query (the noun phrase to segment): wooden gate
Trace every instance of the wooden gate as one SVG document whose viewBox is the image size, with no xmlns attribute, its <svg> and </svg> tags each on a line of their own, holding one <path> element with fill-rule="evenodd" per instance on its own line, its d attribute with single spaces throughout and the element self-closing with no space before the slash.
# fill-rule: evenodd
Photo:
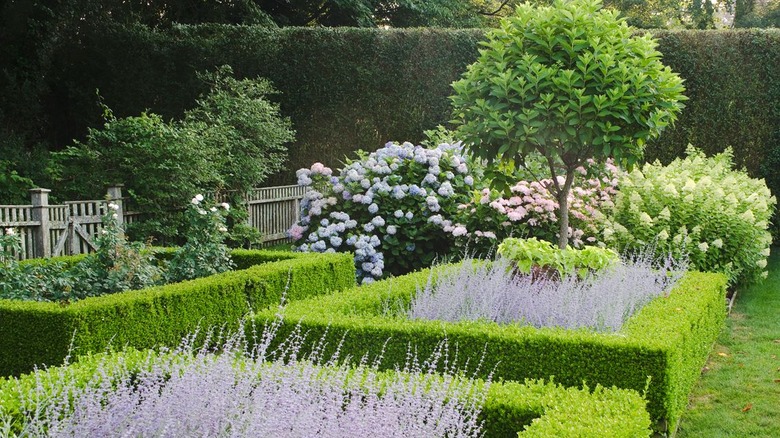
<svg viewBox="0 0 780 438">
<path fill-rule="evenodd" d="M 248 219 L 249 225 L 260 231 L 263 242 L 270 242 L 287 239 L 287 230 L 300 219 L 300 202 L 307 188 L 303 186 L 293 185 L 275 187 L 255 188 L 248 192 L 246 198 L 249 215 Z"/>
<path fill-rule="evenodd" d="M 102 229 L 102 217 L 106 212 L 108 202 L 92 200 L 86 201 L 65 202 L 63 206 L 53 206 L 49 208 L 50 238 L 53 243 L 52 256 L 65 255 L 85 254 L 94 251 L 96 247 L 92 236 L 98 236 Z"/>
</svg>

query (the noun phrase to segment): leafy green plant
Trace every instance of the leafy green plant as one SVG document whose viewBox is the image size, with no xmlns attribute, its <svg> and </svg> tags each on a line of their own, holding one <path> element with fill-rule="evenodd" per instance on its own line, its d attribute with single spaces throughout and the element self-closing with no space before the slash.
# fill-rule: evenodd
<svg viewBox="0 0 780 438">
<path fill-rule="evenodd" d="M 134 224 L 132 235 L 143 240 L 152 235 L 166 244 L 181 242 L 178 230 L 184 221 L 181 213 L 190 195 L 209 189 L 245 191 L 265 180 L 269 175 L 282 169 L 286 154 L 286 143 L 293 140 L 294 134 L 289 119 L 280 116 L 278 105 L 268 100 L 267 96 L 276 93 L 268 81 L 263 79 L 234 79 L 230 66 L 222 66 L 216 72 L 201 74 L 201 80 L 209 83 L 210 89 L 197 100 L 197 106 L 185 112 L 182 120 L 166 121 L 159 115 L 145 112 L 137 116 L 116 118 L 110 109 L 104 105 L 105 125 L 100 129 L 90 129 L 85 140 L 74 144 L 53 155 L 52 172 L 55 180 L 66 188 L 64 195 L 90 199 L 103 193 L 106 186 L 122 182 L 128 192 L 130 207 L 146 214 L 150 225 Z M 83 178 L 83 169 L 90 169 L 89 178 Z"/>
<path fill-rule="evenodd" d="M 527 155 L 537 154 L 544 157 L 551 190 L 557 198 L 560 213 L 558 245 L 562 250 L 568 243 L 568 198 L 577 168 L 591 158 L 600 159 L 613 158 L 620 164 L 632 165 L 641 158 L 646 140 L 658 136 L 663 129 L 675 121 L 684 101 L 682 79 L 659 61 L 662 54 L 655 49 L 657 44 L 649 35 L 637 36 L 616 11 L 601 9 L 601 0 L 556 0 L 552 6 L 536 7 L 526 3 L 519 6 L 514 16 L 502 20 L 499 28 L 488 33 L 477 61 L 469 66 L 462 79 L 453 83 L 455 94 L 452 98 L 454 120 L 461 138 L 470 153 L 491 163 L 512 167 L 525 165 Z"/>
<path fill-rule="evenodd" d="M 734 169 L 732 150 L 728 150 L 708 158 L 699 150 L 689 146 L 687 158 L 675 160 L 666 167 L 658 163 L 648 164 L 627 174 L 622 178 L 614 209 L 608 214 L 603 233 L 603 240 L 609 245 L 621 251 L 642 249 L 648 245 L 655 245 L 657 253 L 670 253 L 674 258 L 686 254 L 693 268 L 704 271 L 725 273 L 732 283 L 749 283 L 767 275 L 765 269 L 772 239 L 767 229 L 777 201 L 771 194 L 764 181 L 750 178 L 745 172 Z"/>
<path fill-rule="evenodd" d="M 69 266 L 61 262 L 27 263 L 23 264 L 16 262 L 11 251 L 19 248 L 20 241 L 14 233 L 7 230 L 5 236 L 0 237 L 0 247 L 6 248 L 0 254 L 2 265 L 0 271 L 0 298 L 39 301 L 54 301 L 64 303 L 84 298 L 129 290 L 136 290 L 156 284 L 161 280 L 161 272 L 151 252 L 141 243 L 127 241 L 118 222 L 116 211 L 117 205 L 109 202 L 107 212 L 102 218 L 103 227 L 100 234 L 95 238 L 96 251 L 86 256 L 74 265 Z"/>
<path fill-rule="evenodd" d="M 498 247 L 498 254 L 512 261 L 520 272 L 528 274 L 535 270 L 548 271 L 553 270 L 561 276 L 566 276 L 575 273 L 582 279 L 591 271 L 601 271 L 620 261 L 618 254 L 612 250 L 592 246 L 581 249 L 573 249 L 569 248 L 561 250 L 550 243 L 533 238 L 526 239 L 506 238 Z"/>
<path fill-rule="evenodd" d="M 228 213 L 230 207 L 226 202 L 216 206 L 210 202 L 204 202 L 204 195 L 198 194 L 193 198 L 185 213 L 188 224 L 185 244 L 176 250 L 173 257 L 167 267 L 166 280 L 171 283 L 202 277 L 231 270 L 234 265 L 230 257 L 228 248 L 224 241 L 228 231 L 225 222 L 225 217 Z"/>
<path fill-rule="evenodd" d="M 185 112 L 185 117 L 177 126 L 181 131 L 193 133 L 194 146 L 212 152 L 210 165 L 215 168 L 220 186 L 227 189 L 243 192 L 264 181 L 268 176 L 281 170 L 287 157 L 286 143 L 293 141 L 295 133 L 288 118 L 281 116 L 279 105 L 269 100 L 268 96 L 278 94 L 269 81 L 263 78 L 247 79 L 235 79 L 231 66 L 223 65 L 214 71 L 198 75 L 201 81 L 209 85 L 209 92 L 199 97 L 196 107 Z"/>
<path fill-rule="evenodd" d="M 103 227 L 99 235 L 95 238 L 96 250 L 74 266 L 70 273 L 74 278 L 74 298 L 83 298 L 130 290 L 137 290 L 157 284 L 162 280 L 162 271 L 157 265 L 153 255 L 142 242 L 129 242 L 124 235 L 116 213 L 117 205 L 109 202 L 107 212 L 102 218 Z"/>
</svg>

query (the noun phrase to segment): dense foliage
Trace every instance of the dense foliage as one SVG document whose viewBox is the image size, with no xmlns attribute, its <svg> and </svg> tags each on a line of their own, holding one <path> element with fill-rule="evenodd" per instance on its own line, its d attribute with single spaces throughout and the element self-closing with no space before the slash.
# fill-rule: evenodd
<svg viewBox="0 0 780 438">
<path fill-rule="evenodd" d="M 364 354 L 383 354 L 389 363 L 403 362 L 412 344 L 419 355 L 427 355 L 445 336 L 452 345 L 458 344 L 458 356 L 451 359 L 461 364 L 476 357 L 483 358 L 478 376 L 492 375 L 496 379 L 519 381 L 529 378 L 547 378 L 554 374 L 556 383 L 579 388 L 584 382 L 634 389 L 645 395 L 648 410 L 654 421 L 667 420 L 669 428 L 673 428 L 688 403 L 688 394 L 698 378 L 725 319 L 726 278 L 721 274 L 688 272 L 668 296 L 651 301 L 625 323 L 618 333 L 596 333 L 586 330 L 522 327 L 483 321 L 464 321 L 448 324 L 441 321 L 411 320 L 400 314 L 386 315 L 387 304 L 409 303 L 419 287 L 424 287 L 432 273 L 424 270 L 347 290 L 290 303 L 285 309 L 285 321 L 280 331 L 288 332 L 299 326 L 316 339 L 326 331 L 333 341 L 326 349 L 348 352 L 356 364 Z M 257 311 L 252 320 L 264 325 L 277 321 L 278 308 Z M 433 277 L 440 277 L 444 272 L 437 270 Z"/>
<path fill-rule="evenodd" d="M 267 179 L 267 184 L 295 183 L 294 171 L 317 161 L 334 168 L 358 146 L 383 144 L 390 139 L 421 141 L 423 131 L 450 120 L 449 87 L 478 56 L 476 43 L 485 36 L 482 30 L 286 28 L 273 32 L 263 27 L 214 25 L 180 26 L 164 30 L 112 25 L 79 29 L 77 42 L 65 38 L 54 39 L 36 61 L 22 56 L 34 50 L 23 44 L 4 44 L 2 48 L 15 51 L 2 59 L 22 61 L 21 69 L 0 78 L 1 94 L 6 97 L 0 104 L 0 148 L 11 169 L 39 186 L 52 187 L 45 173 L 46 152 L 86 138 L 87 127 L 100 128 L 102 111 L 95 96 L 95 88 L 118 117 L 137 116 L 146 109 L 167 119 L 179 119 L 208 88 L 195 74 L 227 63 L 234 67 L 237 78 L 267 77 L 282 94 L 270 97 L 280 103 L 283 114 L 290 116 L 297 133 L 289 149 L 295 151 L 284 173 Z M 780 63 L 780 30 L 726 30 L 706 32 L 654 31 L 664 63 L 685 78 L 686 95 L 690 98 L 677 123 L 646 148 L 647 159 L 666 163 L 683 154 L 689 142 L 712 154 L 733 145 L 737 167 L 746 166 L 751 176 L 769 178 L 774 168 L 770 161 L 778 141 L 779 114 L 775 111 L 780 94 L 780 70 L 771 67 Z M 24 184 L 13 189 L 0 188 L 0 203 L 25 203 L 28 199 Z M 777 193 L 780 185 L 770 186 Z"/>
<path fill-rule="evenodd" d="M 226 203 L 216 206 L 211 203 L 203 203 L 204 197 L 198 193 L 193 199 L 185 215 L 189 224 L 182 230 L 186 240 L 185 245 L 173 250 L 169 262 L 158 260 L 153 251 L 141 242 L 129 242 L 117 217 L 118 206 L 113 203 L 108 203 L 99 235 L 95 239 L 95 252 L 87 255 L 70 266 L 61 262 L 33 263 L 18 263 L 14 257 L 21 242 L 10 227 L 0 238 L 0 298 L 16 300 L 52 301 L 64 304 L 90 297 L 94 297 L 208 276 L 232 269 L 234 265 L 224 242 L 227 231 L 224 218 L 230 206 Z"/>
<path fill-rule="evenodd" d="M 275 93 L 269 82 L 261 78 L 238 80 L 232 77 L 232 68 L 223 65 L 215 72 L 201 75 L 202 80 L 210 84 L 210 91 L 201 96 L 194 108 L 187 110 L 181 120 L 166 122 L 161 116 L 149 113 L 117 119 L 111 110 L 105 108 L 106 121 L 102 129 L 90 129 L 85 142 L 77 142 L 54 155 L 53 174 L 64 196 L 92 199 L 100 194 L 107 186 L 122 183 L 127 191 L 131 208 L 147 214 L 146 223 L 134 225 L 136 235 L 153 237 L 174 242 L 184 221 L 179 210 L 186 206 L 184 202 L 191 194 L 207 190 L 243 192 L 262 182 L 270 175 L 282 169 L 286 156 L 286 145 L 294 136 L 289 120 L 281 116 L 277 105 L 267 100 L 267 95 Z M 84 175 L 84 169 L 90 169 L 89 175 Z"/>
<path fill-rule="evenodd" d="M 485 160 L 490 164 L 498 162 L 511 167 L 525 165 L 526 157 L 535 154 L 543 156 L 548 164 L 546 175 L 550 180 L 549 187 L 559 203 L 559 248 L 565 248 L 568 242 L 569 213 L 568 200 L 576 169 L 585 164 L 588 159 L 602 160 L 610 157 L 630 166 L 642 158 L 645 141 L 656 136 L 675 120 L 682 107 L 683 93 L 682 79 L 659 61 L 662 54 L 655 49 L 656 44 L 650 36 L 633 36 L 632 31 L 615 12 L 602 9 L 601 0 L 575 0 L 566 2 L 558 0 L 550 7 L 519 6 L 514 16 L 504 19 L 498 29 L 488 32 L 478 60 L 469 66 L 461 79 L 453 84 L 453 120 L 469 154 Z"/>
<path fill-rule="evenodd" d="M 765 269 L 772 239 L 767 229 L 777 202 L 768 189 L 764 181 L 750 178 L 745 172 L 734 169 L 731 150 L 709 157 L 690 147 L 686 159 L 677 159 L 665 167 L 659 163 L 647 164 L 622 178 L 614 209 L 603 232 L 603 239 L 611 245 L 621 250 L 638 250 L 650 245 L 662 253 L 670 253 L 677 257 L 687 255 L 693 267 L 702 271 L 721 272 L 727 275 L 732 283 L 748 283 L 766 275 Z"/>
<path fill-rule="evenodd" d="M 563 277 L 575 275 L 582 279 L 590 273 L 601 271 L 610 267 L 619 261 L 619 257 L 617 253 L 609 249 L 590 246 L 579 249 L 566 248 L 562 250 L 553 246 L 550 242 L 540 241 L 535 238 L 523 239 L 507 238 L 500 243 L 497 250 L 498 255 L 512 262 L 514 266 L 521 274 L 532 274 L 537 270 L 557 272 L 558 277 Z"/>
</svg>

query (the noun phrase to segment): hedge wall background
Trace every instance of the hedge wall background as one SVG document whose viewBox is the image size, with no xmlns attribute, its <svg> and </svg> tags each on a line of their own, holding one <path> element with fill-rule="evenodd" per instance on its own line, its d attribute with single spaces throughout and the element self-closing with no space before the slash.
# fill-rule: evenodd
<svg viewBox="0 0 780 438">
<path fill-rule="evenodd" d="M 297 131 L 297 140 L 290 147 L 288 171 L 271 179 L 267 184 L 292 183 L 295 169 L 320 161 L 337 168 L 345 156 L 359 148 L 374 150 L 389 140 L 420 142 L 423 130 L 448 122 L 450 85 L 475 58 L 483 30 L 315 28 L 266 29 L 261 27 L 218 25 L 181 26 L 159 32 L 142 26 L 128 27 L 112 25 L 89 29 L 54 48 L 46 73 L 42 119 L 48 119 L 48 138 L 54 151 L 85 134 L 87 126 L 100 126 L 102 113 L 95 89 L 118 117 L 138 114 L 146 109 L 172 119 L 194 105 L 195 97 L 205 89 L 194 73 L 230 63 L 238 76 L 265 76 L 282 92 L 276 97 Z M 733 145 L 736 161 L 754 176 L 766 177 L 775 193 L 780 192 L 780 75 L 780 30 L 722 31 L 656 31 L 665 63 L 684 77 L 690 100 L 675 128 L 647 147 L 646 158 L 666 162 L 681 154 L 689 142 L 711 154 Z M 4 99 L 0 103 L 0 114 L 11 115 L 15 103 Z"/>
</svg>

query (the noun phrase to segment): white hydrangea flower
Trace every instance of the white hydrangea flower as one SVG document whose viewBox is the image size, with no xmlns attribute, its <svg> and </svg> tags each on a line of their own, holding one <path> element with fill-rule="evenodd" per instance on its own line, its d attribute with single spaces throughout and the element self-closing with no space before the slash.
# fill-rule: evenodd
<svg viewBox="0 0 780 438">
<path fill-rule="evenodd" d="M 758 260 L 756 263 L 757 266 L 762 269 L 766 267 L 767 265 L 767 260 L 765 259 L 760 259 L 762 260 Z"/>
<path fill-rule="evenodd" d="M 715 239 L 712 243 L 712 246 L 719 249 L 723 247 L 723 243 L 722 239 L 718 238 L 719 239 Z"/>
<path fill-rule="evenodd" d="M 667 230 L 665 229 L 658 234 L 658 240 L 664 241 L 668 239 L 669 238 L 669 234 Z"/>
<path fill-rule="evenodd" d="M 701 242 L 698 246 L 698 247 L 701 252 L 707 252 L 707 251 L 709 248 L 709 246 L 707 242 Z"/>
</svg>

